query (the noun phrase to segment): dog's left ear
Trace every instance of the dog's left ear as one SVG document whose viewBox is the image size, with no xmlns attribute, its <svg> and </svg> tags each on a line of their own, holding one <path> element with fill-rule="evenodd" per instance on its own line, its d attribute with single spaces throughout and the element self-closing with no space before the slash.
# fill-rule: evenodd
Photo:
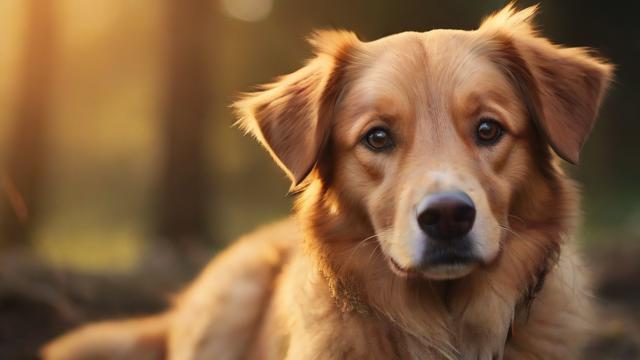
<svg viewBox="0 0 640 360">
<path fill-rule="evenodd" d="M 254 135 L 270 153 L 276 162 L 292 180 L 292 188 L 300 184 L 312 170 L 327 139 L 331 125 L 331 118 L 344 81 L 344 74 L 349 55 L 352 49 L 359 41 L 354 34 L 342 31 L 322 31 L 311 37 L 310 42 L 314 47 L 316 56 L 300 69 L 290 74 L 281 77 L 271 84 L 264 86 L 262 91 L 246 95 L 233 105 L 239 117 L 238 124 L 246 131 Z"/>
<path fill-rule="evenodd" d="M 489 35 L 495 47 L 492 55 L 494 60 L 505 68 L 524 98 L 530 114 L 554 151 L 565 160 L 574 164 L 578 162 L 581 149 L 594 124 L 604 94 L 612 78 L 613 66 L 591 54 L 583 48 L 564 48 L 553 44 L 538 34 L 530 23 L 537 10 L 535 6 L 516 12 L 511 4 L 502 10 L 485 20 L 479 30 Z"/>
</svg>

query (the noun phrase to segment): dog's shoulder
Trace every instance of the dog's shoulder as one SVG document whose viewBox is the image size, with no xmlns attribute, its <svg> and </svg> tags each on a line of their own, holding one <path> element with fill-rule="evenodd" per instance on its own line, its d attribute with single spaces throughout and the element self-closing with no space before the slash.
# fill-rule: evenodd
<svg viewBox="0 0 640 360">
<path fill-rule="evenodd" d="M 211 261 L 197 279 L 176 300 L 169 337 L 170 358 L 189 358 L 196 352 L 198 356 L 209 355 L 213 358 L 237 358 L 250 346 L 254 335 L 260 326 L 265 309 L 270 302 L 275 281 L 301 242 L 301 232 L 296 220 L 292 218 L 288 218 L 259 229 L 241 238 Z"/>
</svg>

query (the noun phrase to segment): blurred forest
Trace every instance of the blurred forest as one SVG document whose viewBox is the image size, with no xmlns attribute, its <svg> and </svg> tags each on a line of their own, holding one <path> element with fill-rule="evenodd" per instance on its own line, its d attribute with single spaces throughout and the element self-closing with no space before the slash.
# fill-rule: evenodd
<svg viewBox="0 0 640 360">
<path fill-rule="evenodd" d="M 288 214 L 291 206 L 287 180 L 258 145 L 231 126 L 234 120 L 228 106 L 238 93 L 298 68 L 310 54 L 304 38 L 316 28 L 343 28 L 355 31 L 364 41 L 407 30 L 424 31 L 435 28 L 474 29 L 484 16 L 507 4 L 502 0 L 354 0 L 350 1 L 274 0 L 0 0 L 0 359 L 34 359 L 38 345 L 63 331 L 90 320 L 148 313 L 164 309 L 169 299 L 214 253 L 245 231 Z M 544 34 L 561 44 L 593 47 L 617 65 L 616 80 L 578 167 L 568 169 L 583 183 L 585 216 L 580 239 L 597 275 L 597 288 L 605 316 L 598 335 L 584 357 L 591 359 L 640 359 L 640 188 L 640 101 L 640 28 L 636 19 L 640 4 L 623 1 L 542 1 L 538 21 Z M 533 1 L 517 1 L 521 8 Z"/>
</svg>

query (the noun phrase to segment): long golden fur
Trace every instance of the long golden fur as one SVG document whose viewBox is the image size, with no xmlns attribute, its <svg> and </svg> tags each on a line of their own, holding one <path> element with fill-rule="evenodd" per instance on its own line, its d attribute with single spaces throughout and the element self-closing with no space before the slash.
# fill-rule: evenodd
<svg viewBox="0 0 640 360">
<path fill-rule="evenodd" d="M 562 159 L 575 163 L 592 127 L 613 67 L 583 49 L 558 47 L 539 35 L 531 24 L 536 7 L 515 11 L 511 5 L 486 19 L 476 31 L 436 30 L 424 33 L 403 33 L 364 43 L 351 33 L 339 31 L 317 32 L 311 40 L 316 56 L 303 67 L 235 103 L 242 127 L 260 141 L 293 181 L 292 191 L 299 193 L 295 217 L 254 232 L 217 257 L 166 313 L 154 318 L 92 325 L 62 337 L 42 350 L 47 359 L 165 358 L 182 359 L 575 359 L 590 326 L 592 307 L 585 271 L 570 243 L 578 211 L 577 186 L 567 178 L 560 166 Z M 468 193 L 478 213 L 470 235 L 476 262 L 439 266 L 421 266 L 420 259 L 429 243 L 415 224 L 416 209 L 424 196 L 453 189 Z M 365 147 L 363 137 L 371 127 L 390 128 L 394 139 L 393 149 L 383 153 Z M 478 121 L 488 118 L 497 120 L 505 131 L 497 143 L 482 147 L 474 137 Z"/>
</svg>

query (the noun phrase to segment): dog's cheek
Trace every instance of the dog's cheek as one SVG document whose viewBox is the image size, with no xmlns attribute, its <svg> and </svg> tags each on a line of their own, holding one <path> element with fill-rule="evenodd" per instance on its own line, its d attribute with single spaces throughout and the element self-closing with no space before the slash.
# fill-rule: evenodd
<svg viewBox="0 0 640 360">
<path fill-rule="evenodd" d="M 397 248 L 399 244 L 394 244 L 394 239 L 397 239 L 397 233 L 396 220 L 398 197 L 400 196 L 395 192 L 399 189 L 386 186 L 378 186 L 370 195 L 367 199 L 367 213 L 378 241 L 381 247 L 382 252 L 388 256 L 392 256 L 396 251 L 392 248 Z"/>
<path fill-rule="evenodd" d="M 383 154 L 374 154 L 365 149 L 355 149 L 350 152 L 342 151 L 342 155 L 334 156 L 335 186 L 339 189 L 342 201 L 348 202 L 353 209 L 357 209 L 368 221 L 376 234 L 380 236 L 381 241 L 389 234 L 395 220 L 397 192 L 399 189 L 397 176 L 394 176 L 394 157 Z"/>
<path fill-rule="evenodd" d="M 478 180 L 479 184 L 486 199 L 486 206 L 485 210 L 491 212 L 486 216 L 492 216 L 499 224 L 505 218 L 508 207 L 511 189 L 509 179 L 505 176 L 504 167 L 501 169 L 504 171 L 496 172 L 495 169 L 489 166 L 482 166 L 475 176 Z"/>
<path fill-rule="evenodd" d="M 495 177 L 500 180 L 498 189 L 501 195 L 502 203 L 497 210 L 501 213 L 510 213 L 518 196 L 533 178 L 537 178 L 537 168 L 534 156 L 535 151 L 527 140 L 522 140 L 514 145 L 510 152 L 510 155 L 501 171 L 497 173 Z"/>
<path fill-rule="evenodd" d="M 376 184 L 370 180 L 366 173 L 363 172 L 357 159 L 350 155 L 343 152 L 341 156 L 335 156 L 333 160 L 332 188 L 338 193 L 343 206 L 347 206 L 350 210 L 364 214 L 368 214 L 367 203 L 372 193 L 376 188 Z"/>
<path fill-rule="evenodd" d="M 499 227 L 507 227 L 512 230 L 523 224 L 524 218 L 528 218 L 527 210 L 534 199 L 546 198 L 545 190 L 533 185 L 538 184 L 541 174 L 536 162 L 536 152 L 527 139 L 523 139 L 513 144 L 509 151 L 509 155 L 504 164 L 497 170 L 485 171 L 482 177 L 482 185 L 485 191 L 490 209 Z M 502 230 L 500 236 L 495 239 L 501 243 L 507 241 L 509 236 L 508 231 Z"/>
<path fill-rule="evenodd" d="M 508 143 L 492 161 L 487 161 L 486 166 L 482 167 L 478 176 L 487 198 L 491 213 L 500 224 L 507 224 L 509 213 L 515 194 L 517 194 L 529 177 L 533 168 L 532 155 L 531 157 L 532 150 L 529 146 L 527 139 L 516 139 L 515 141 Z"/>
<path fill-rule="evenodd" d="M 367 193 L 364 198 L 366 201 L 366 206 L 377 231 L 388 230 L 393 226 L 395 219 L 397 199 L 401 190 L 401 171 L 396 163 L 396 158 L 392 155 L 378 155 L 369 158 L 367 162 L 359 162 L 362 169 L 361 176 L 366 177 L 363 181 L 366 185 Z"/>
<path fill-rule="evenodd" d="M 381 184 L 384 180 L 385 174 L 384 164 L 379 157 L 367 150 L 358 148 L 350 152 L 342 152 L 342 156 L 336 156 L 336 170 L 346 191 L 345 196 L 357 199 L 365 204 L 367 203 L 367 199 L 374 196 Z"/>
<path fill-rule="evenodd" d="M 397 197 L 395 193 L 395 189 L 388 188 L 384 186 L 379 186 L 376 190 L 372 192 L 368 198 L 367 204 L 368 212 L 377 231 L 382 231 L 391 228 L 394 223 L 394 217 L 396 206 L 396 201 Z"/>
</svg>

